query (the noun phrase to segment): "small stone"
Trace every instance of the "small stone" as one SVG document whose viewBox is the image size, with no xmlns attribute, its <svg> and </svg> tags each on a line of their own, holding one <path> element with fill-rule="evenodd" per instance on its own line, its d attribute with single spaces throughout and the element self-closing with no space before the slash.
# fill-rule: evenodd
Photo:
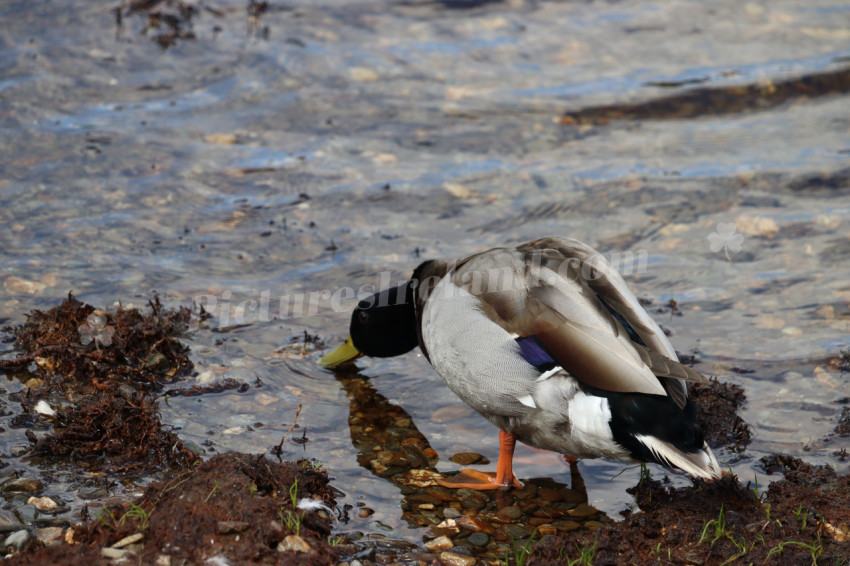
<svg viewBox="0 0 850 566">
<path fill-rule="evenodd" d="M 534 532 L 534 529 L 523 525 L 515 524 L 510 524 L 505 526 L 505 532 L 509 538 L 516 540 L 521 539 L 525 539 L 532 536 Z"/>
<path fill-rule="evenodd" d="M 64 537 L 65 544 L 72 545 L 76 544 L 76 541 L 74 539 L 74 535 L 75 533 L 73 528 L 69 527 L 65 532 Z"/>
<path fill-rule="evenodd" d="M 440 536 L 432 540 L 424 543 L 425 547 L 430 550 L 446 550 L 455 547 L 451 540 L 446 536 Z"/>
<path fill-rule="evenodd" d="M 158 556 L 155 561 L 155 566 L 171 566 L 171 557 L 168 555 L 164 555 L 164 554 Z"/>
<path fill-rule="evenodd" d="M 45 546 L 49 546 L 61 543 L 63 540 L 65 530 L 60 527 L 44 527 L 36 530 L 36 539 Z"/>
<path fill-rule="evenodd" d="M 489 536 L 483 532 L 473 532 L 468 538 L 469 543 L 475 546 L 483 547 L 487 545 L 489 541 Z"/>
<path fill-rule="evenodd" d="M 481 518 L 467 515 L 464 515 L 456 520 L 457 526 L 468 531 L 479 532 L 483 532 L 491 535 L 495 533 L 494 527 Z"/>
<path fill-rule="evenodd" d="M 0 534 L 3 534 L 20 530 L 23 526 L 19 520 L 12 512 L 0 509 Z"/>
<path fill-rule="evenodd" d="M 369 517 L 374 514 L 374 510 L 370 508 L 366 507 L 363 507 L 358 510 L 358 517 L 361 518 L 365 518 Z"/>
<path fill-rule="evenodd" d="M 557 532 L 557 528 L 550 524 L 544 524 L 537 527 L 538 532 L 541 536 L 550 535 L 556 535 L 558 531 Z"/>
<path fill-rule="evenodd" d="M 581 524 L 577 522 L 568 520 L 562 520 L 556 521 L 553 524 L 559 531 L 568 532 L 575 530 L 581 527 Z"/>
<path fill-rule="evenodd" d="M 43 489 L 43 485 L 40 480 L 31 478 L 18 478 L 7 482 L 3 485 L 2 490 L 5 493 L 15 492 L 22 493 L 26 493 L 39 491 Z"/>
<path fill-rule="evenodd" d="M 165 355 L 160 352 L 156 352 L 150 357 L 144 365 L 144 369 L 155 371 L 164 371 L 170 368 L 170 363 Z"/>
<path fill-rule="evenodd" d="M 136 533 L 131 535 L 130 535 L 123 538 L 111 545 L 111 548 L 119 549 L 142 540 L 144 535 L 141 533 Z"/>
<path fill-rule="evenodd" d="M 230 534 L 245 531 L 251 525 L 245 521 L 218 521 L 217 526 L 217 532 L 220 534 Z"/>
<path fill-rule="evenodd" d="M 284 538 L 284 540 L 278 543 L 277 548 L 278 552 L 285 552 L 290 551 L 295 552 L 312 553 L 313 550 L 306 541 L 298 535 L 289 535 Z"/>
<path fill-rule="evenodd" d="M 19 444 L 10 446 L 10 450 L 13 456 L 18 457 L 22 456 L 31 451 L 32 445 L 26 444 L 27 445 L 22 444 Z"/>
<path fill-rule="evenodd" d="M 399 479 L 399 483 L 403 485 L 422 488 L 436 486 L 438 485 L 437 480 L 442 479 L 442 475 L 431 470 L 423 469 L 413 469 L 407 471 L 403 478 Z"/>
<path fill-rule="evenodd" d="M 545 500 L 549 502 L 555 502 L 559 501 L 563 499 L 562 493 L 558 490 L 546 487 L 542 487 L 538 489 L 538 496 Z"/>
<path fill-rule="evenodd" d="M 447 519 L 455 519 L 461 516 L 461 512 L 453 507 L 447 507 L 443 509 L 443 517 Z"/>
<path fill-rule="evenodd" d="M 424 510 L 431 510 L 435 509 L 435 508 L 434 504 L 430 503 L 423 503 L 418 505 L 419 509 Z"/>
<path fill-rule="evenodd" d="M 38 413 L 47 416 L 53 416 L 56 412 L 47 402 L 43 400 L 39 400 L 37 404 L 35 405 L 34 410 Z"/>
<path fill-rule="evenodd" d="M 516 506 L 509 506 L 501 509 L 499 513 L 505 517 L 512 520 L 517 520 L 522 517 L 522 512 L 520 508 Z"/>
<path fill-rule="evenodd" d="M 596 530 L 605 526 L 604 523 L 597 521 L 590 520 L 585 522 L 584 525 L 588 530 Z"/>
<path fill-rule="evenodd" d="M 121 549 L 115 548 L 107 547 L 101 549 L 101 555 L 106 558 L 113 560 L 127 560 L 134 553 L 128 549 Z"/>
<path fill-rule="evenodd" d="M 588 517 L 596 515 L 599 513 L 599 510 L 591 506 L 586 503 L 581 503 L 573 509 L 569 511 L 569 515 L 576 517 Z"/>
<path fill-rule="evenodd" d="M 19 530 L 9 535 L 2 546 L 14 548 L 17 551 L 21 551 L 30 539 L 29 531 L 23 530 Z"/>
<path fill-rule="evenodd" d="M 477 453 L 473 452 L 460 452 L 462 453 L 457 453 L 451 456 L 450 460 L 455 463 L 464 466 L 466 466 L 478 463 L 485 457 Z"/>
<path fill-rule="evenodd" d="M 36 508 L 32 505 L 21 505 L 13 510 L 14 513 L 21 522 L 25 525 L 29 525 L 33 523 L 38 513 Z"/>
<path fill-rule="evenodd" d="M 28 499 L 27 503 L 36 507 L 39 511 L 46 512 L 53 511 L 57 509 L 58 505 L 54 500 L 48 497 L 37 497 L 33 496 Z"/>
<path fill-rule="evenodd" d="M 476 558 L 469 556 L 465 556 L 452 552 L 445 551 L 440 554 L 440 560 L 445 564 L 449 566 L 473 566 L 476 562 Z"/>
</svg>

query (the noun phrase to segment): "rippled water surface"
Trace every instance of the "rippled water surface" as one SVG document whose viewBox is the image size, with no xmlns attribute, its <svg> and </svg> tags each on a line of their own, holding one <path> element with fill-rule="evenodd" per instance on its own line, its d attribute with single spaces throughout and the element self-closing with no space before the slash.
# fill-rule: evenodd
<svg viewBox="0 0 850 566">
<path fill-rule="evenodd" d="M 305 331 L 334 345 L 345 337 L 354 290 L 404 278 L 425 257 L 454 257 L 552 234 L 576 237 L 622 259 L 621 268 L 681 353 L 696 353 L 700 371 L 743 386 L 749 400 L 742 415 L 753 428 L 753 441 L 742 455 L 721 449 L 718 455 L 746 480 L 755 477 L 759 457 L 778 450 L 848 470 L 839 452 L 850 440 L 831 435 L 850 390 L 842 350 L 850 349 L 850 98 L 850 7 L 833 1 L 722 2 L 376 2 L 356 1 L 272 3 L 267 11 L 250 19 L 244 1 L 224 0 L 199 4 L 188 37 L 163 50 L 152 38 L 166 29 L 145 29 L 148 16 L 126 12 L 117 28 L 113 2 L 99 1 L 4 2 L 0 13 L 0 232 L 0 323 L 19 323 L 31 309 L 51 307 L 70 291 L 94 306 L 143 305 L 156 292 L 171 306 L 202 300 L 216 316 L 186 338 L 201 381 L 228 376 L 255 384 L 248 392 L 170 399 L 162 414 L 187 441 L 212 441 L 212 449 L 265 452 L 288 431 L 300 405 L 299 427 L 287 441 L 285 456 L 316 458 L 328 468 L 346 503 L 375 510 L 345 526 L 419 542 L 423 530 L 402 520 L 400 489 L 359 464 L 349 414 L 387 403 L 398 408 L 440 456 L 440 471 L 457 469 L 448 456 L 470 450 L 497 460 L 496 429 L 458 401 L 420 355 L 360 362 L 360 384 L 378 404 L 354 405 L 351 375 L 335 375 L 316 366 L 320 351 L 300 346 Z M 580 463 L 593 504 L 613 515 L 628 505 L 638 470 L 605 460 Z M 569 485 L 569 470 L 556 455 L 519 447 L 516 466 L 520 478 L 549 477 Z M 26 443 L 22 430 L 4 426 L 1 452 Z M 7 391 L 23 387 L 7 379 Z M 28 463 L 9 457 L 19 470 Z"/>
</svg>

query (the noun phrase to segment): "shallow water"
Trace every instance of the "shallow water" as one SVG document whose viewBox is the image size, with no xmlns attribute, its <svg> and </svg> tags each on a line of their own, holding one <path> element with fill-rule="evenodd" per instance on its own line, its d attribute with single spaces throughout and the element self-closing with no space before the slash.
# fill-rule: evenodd
<svg viewBox="0 0 850 566">
<path fill-rule="evenodd" d="M 199 300 L 217 315 L 187 338 L 201 380 L 227 376 L 257 384 L 246 393 L 170 399 L 162 414 L 185 438 L 221 450 L 267 451 L 289 430 L 299 404 L 302 409 L 284 456 L 316 458 L 328 468 L 346 503 L 375 510 L 342 526 L 418 542 L 423 531 L 402 521 L 399 489 L 359 465 L 348 426 L 349 402 L 344 381 L 316 365 L 319 352 L 302 353 L 296 342 L 305 330 L 332 343 L 345 338 L 352 291 L 404 278 L 425 257 L 456 257 L 553 233 L 578 238 L 617 258 L 632 284 L 682 353 L 698 352 L 698 370 L 744 386 L 749 400 L 743 416 L 753 426 L 753 442 L 741 456 L 721 449 L 718 456 L 743 478 L 765 482 L 757 458 L 777 450 L 848 470 L 835 452 L 850 445 L 847 438 L 826 441 L 849 390 L 847 373 L 826 362 L 848 348 L 850 323 L 850 121 L 847 116 L 850 39 L 845 24 L 850 8 L 840 2 L 690 2 L 587 4 L 511 1 L 455 10 L 453 3 L 291 2 L 262 13 L 253 30 L 243 2 L 220 0 L 194 17 L 195 35 L 163 51 L 142 30 L 147 18 L 130 13 L 116 29 L 113 2 L 6 2 L 0 11 L 0 152 L 0 320 L 19 323 L 32 308 L 49 308 L 70 291 L 95 306 L 142 305 L 156 292 L 173 306 Z M 456 469 L 449 455 L 474 449 L 496 462 L 496 431 L 454 397 L 420 355 L 358 362 L 379 397 L 403 410 L 440 457 L 440 471 Z M 636 482 L 638 470 L 603 460 L 580 463 L 593 504 L 614 516 L 632 501 L 624 489 Z M 555 455 L 520 447 L 516 465 L 520 478 L 549 477 L 569 485 L 569 470 Z M 22 430 L 3 426 L 2 453 L 26 442 Z M 681 96 L 695 88 L 712 90 L 697 99 Z M 680 311 L 663 308 L 674 297 Z M 29 464 L 9 457 L 17 470 Z"/>
</svg>

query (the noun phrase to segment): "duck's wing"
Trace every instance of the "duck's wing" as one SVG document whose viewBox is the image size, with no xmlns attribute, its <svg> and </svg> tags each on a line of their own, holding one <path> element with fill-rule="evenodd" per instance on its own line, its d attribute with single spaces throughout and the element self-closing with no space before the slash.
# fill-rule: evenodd
<svg viewBox="0 0 850 566">
<path fill-rule="evenodd" d="M 612 392 L 669 395 L 681 407 L 686 404 L 687 392 L 684 380 L 705 381 L 705 377 L 678 362 L 675 352 L 661 329 L 642 307 L 619 274 L 599 253 L 581 242 L 564 238 L 548 238 L 519 246 L 512 265 L 514 276 L 508 279 L 504 256 L 496 267 L 504 272 L 498 285 L 494 287 L 491 274 L 488 285 L 477 294 L 489 318 L 507 330 L 523 337 L 533 337 L 542 344 L 557 364 L 588 386 Z M 475 279 L 468 274 L 471 268 L 481 269 L 481 260 L 468 263 L 452 277 L 461 286 Z"/>
</svg>

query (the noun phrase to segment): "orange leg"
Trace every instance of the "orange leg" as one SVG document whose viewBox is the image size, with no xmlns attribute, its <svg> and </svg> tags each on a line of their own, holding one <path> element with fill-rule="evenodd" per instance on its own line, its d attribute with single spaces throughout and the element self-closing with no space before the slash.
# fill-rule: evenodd
<svg viewBox="0 0 850 566">
<path fill-rule="evenodd" d="M 515 435 L 499 430 L 500 450 L 496 474 L 486 473 L 471 469 L 463 469 L 455 476 L 439 480 L 440 485 L 451 488 L 469 488 L 479 490 L 488 490 L 504 488 L 512 486 L 522 489 L 522 485 L 515 476 L 512 469 L 512 460 L 516 442 Z"/>
</svg>

